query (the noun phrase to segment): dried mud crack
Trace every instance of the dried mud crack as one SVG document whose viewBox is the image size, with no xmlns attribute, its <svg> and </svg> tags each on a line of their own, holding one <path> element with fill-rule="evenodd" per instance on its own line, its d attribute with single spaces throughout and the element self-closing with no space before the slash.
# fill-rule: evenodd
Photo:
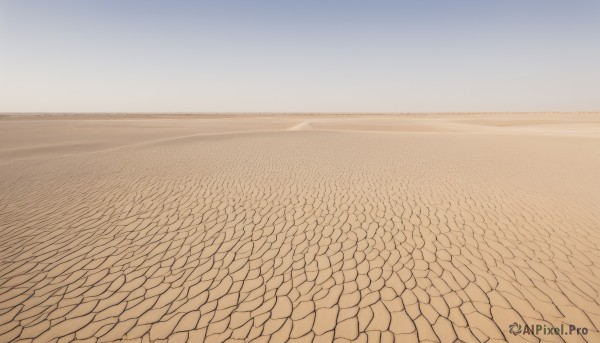
<svg viewBox="0 0 600 343">
<path fill-rule="evenodd" d="M 266 132 L 197 136 L 129 146 L 118 149 L 10 161 L 0 169 L 0 342 L 107 342 L 111 341 L 152 342 L 296 341 L 301 342 L 407 342 L 600 341 L 600 225 L 599 208 L 600 142 L 598 137 L 571 137 L 514 133 L 398 132 L 326 130 L 332 124 L 289 120 Z M 572 324 L 590 330 L 585 336 L 511 335 L 508 326 L 514 322 L 555 327 Z"/>
</svg>

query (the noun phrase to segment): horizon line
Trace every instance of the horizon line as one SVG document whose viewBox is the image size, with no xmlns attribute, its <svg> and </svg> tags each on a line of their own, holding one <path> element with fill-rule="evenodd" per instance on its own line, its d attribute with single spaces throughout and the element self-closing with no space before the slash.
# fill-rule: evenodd
<svg viewBox="0 0 600 343">
<path fill-rule="evenodd" d="M 105 111 L 12 111 L 0 112 L 0 115 L 75 115 L 79 114 L 100 115 L 104 114 L 108 115 L 115 114 L 168 114 L 187 115 L 230 114 L 337 114 L 341 115 L 348 114 L 541 114 L 545 113 L 560 114 L 570 114 L 574 113 L 583 114 L 600 114 L 600 109 L 593 111 L 408 111 L 404 112 L 400 111 L 376 111 L 372 112 L 364 111 L 197 111 Z"/>
</svg>

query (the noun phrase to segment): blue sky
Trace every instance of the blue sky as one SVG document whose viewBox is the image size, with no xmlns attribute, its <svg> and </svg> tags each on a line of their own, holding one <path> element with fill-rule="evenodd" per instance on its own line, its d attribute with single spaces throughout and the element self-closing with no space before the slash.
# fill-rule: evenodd
<svg viewBox="0 0 600 343">
<path fill-rule="evenodd" d="M 131 111 L 154 112 L 270 111 L 327 112 L 528 111 L 600 111 L 600 1 L 583 0 L 403 1 L 304 0 L 300 1 L 215 1 L 51 0 L 0 0 L 0 112 L 33 112 L 88 111 L 92 112 Z"/>
</svg>

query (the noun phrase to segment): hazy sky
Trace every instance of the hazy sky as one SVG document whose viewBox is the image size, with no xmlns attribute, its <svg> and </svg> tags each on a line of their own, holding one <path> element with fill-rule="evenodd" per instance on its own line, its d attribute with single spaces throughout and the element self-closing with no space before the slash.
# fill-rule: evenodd
<svg viewBox="0 0 600 343">
<path fill-rule="evenodd" d="M 444 0 L 382 1 L 324 0 L 270 1 L 252 0 L 179 1 L 87 0 L 0 0 L 0 111 L 151 111 L 251 111 L 395 111 L 600 111 L 600 0 Z"/>
</svg>

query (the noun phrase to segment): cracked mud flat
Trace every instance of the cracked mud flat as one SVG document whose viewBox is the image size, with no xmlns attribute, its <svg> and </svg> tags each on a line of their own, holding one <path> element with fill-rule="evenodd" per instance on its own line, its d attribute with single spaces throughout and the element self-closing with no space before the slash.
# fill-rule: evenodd
<svg viewBox="0 0 600 343">
<path fill-rule="evenodd" d="M 600 116 L 592 114 L 544 115 L 464 115 L 409 116 L 204 116 L 169 119 L 160 116 L 72 117 L 2 117 L 0 126 L 0 342 L 143 341 L 365 342 L 540 341 L 600 342 Z M 507 330 L 512 322 L 556 326 L 572 324 L 589 329 L 587 336 L 512 335 Z"/>
</svg>

